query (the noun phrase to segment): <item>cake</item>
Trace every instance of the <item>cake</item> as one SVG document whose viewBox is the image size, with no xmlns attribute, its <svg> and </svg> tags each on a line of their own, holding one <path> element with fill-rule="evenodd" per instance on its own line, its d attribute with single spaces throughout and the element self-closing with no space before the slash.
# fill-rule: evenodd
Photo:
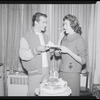
<svg viewBox="0 0 100 100">
<path fill-rule="evenodd" d="M 67 81 L 62 80 L 62 78 L 52 78 L 52 77 L 44 81 L 40 84 L 39 91 L 39 95 L 42 96 L 69 96 L 71 94 L 71 90 L 69 86 L 68 88 Z"/>
</svg>

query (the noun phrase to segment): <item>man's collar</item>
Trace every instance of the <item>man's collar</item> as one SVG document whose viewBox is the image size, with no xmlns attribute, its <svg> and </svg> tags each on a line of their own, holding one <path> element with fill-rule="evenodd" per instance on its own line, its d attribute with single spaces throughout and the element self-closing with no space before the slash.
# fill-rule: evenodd
<svg viewBox="0 0 100 100">
<path fill-rule="evenodd" d="M 35 31 L 37 30 L 32 29 L 32 33 L 33 32 L 38 35 L 39 34 L 43 34 L 40 32 Z"/>
</svg>

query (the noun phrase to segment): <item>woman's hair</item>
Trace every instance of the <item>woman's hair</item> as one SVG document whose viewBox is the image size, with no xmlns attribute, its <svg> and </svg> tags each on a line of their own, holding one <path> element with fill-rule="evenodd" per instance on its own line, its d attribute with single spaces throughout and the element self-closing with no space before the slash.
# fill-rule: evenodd
<svg viewBox="0 0 100 100">
<path fill-rule="evenodd" d="M 39 12 L 35 13 L 32 17 L 32 26 L 34 26 L 35 21 L 39 22 L 40 18 L 40 16 L 42 16 L 46 18 L 47 18 L 47 15 Z"/>
<path fill-rule="evenodd" d="M 68 20 L 70 21 L 70 25 L 75 32 L 81 35 L 82 34 L 81 27 L 79 25 L 79 21 L 78 20 L 74 15 L 68 14 L 69 15 L 65 15 L 65 18 L 64 16 L 63 21 Z"/>
</svg>

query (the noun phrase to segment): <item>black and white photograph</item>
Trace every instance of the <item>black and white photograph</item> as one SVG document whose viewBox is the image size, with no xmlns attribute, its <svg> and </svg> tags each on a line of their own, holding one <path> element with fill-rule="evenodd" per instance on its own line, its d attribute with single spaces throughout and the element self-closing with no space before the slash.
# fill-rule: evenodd
<svg viewBox="0 0 100 100">
<path fill-rule="evenodd" d="M 38 99 L 45 98 L 52 99 L 57 97 L 58 99 L 62 98 L 66 99 L 69 98 L 76 99 L 74 98 L 100 99 L 100 43 L 100 1 L 93 1 L 72 1 L 38 2 L 39 1 L 15 2 L 14 1 L 6 2 L 4 1 L 0 2 L 0 97 L 21 97 L 34 99 L 35 98 L 40 98 Z"/>
</svg>

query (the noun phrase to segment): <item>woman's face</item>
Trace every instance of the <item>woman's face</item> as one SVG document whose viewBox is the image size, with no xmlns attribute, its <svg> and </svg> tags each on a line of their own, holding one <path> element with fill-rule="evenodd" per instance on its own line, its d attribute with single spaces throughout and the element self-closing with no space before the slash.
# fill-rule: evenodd
<svg viewBox="0 0 100 100">
<path fill-rule="evenodd" d="M 66 32 L 66 33 L 71 34 L 75 33 L 74 32 L 74 31 L 70 25 L 70 21 L 66 19 L 65 20 L 63 23 L 63 27 Z"/>
</svg>

